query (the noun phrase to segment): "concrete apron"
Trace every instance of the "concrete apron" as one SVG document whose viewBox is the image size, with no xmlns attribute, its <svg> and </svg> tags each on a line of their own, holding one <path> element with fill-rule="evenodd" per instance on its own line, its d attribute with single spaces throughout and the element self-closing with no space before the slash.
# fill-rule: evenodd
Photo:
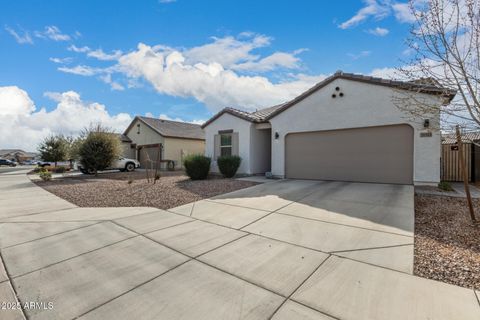
<svg viewBox="0 0 480 320">
<path fill-rule="evenodd" d="M 0 268 L 0 301 L 39 302 L 53 302 L 53 308 L 23 310 L 28 319 L 132 319 L 411 319 L 480 319 L 480 308 L 474 291 L 421 278 L 411 275 L 413 263 L 413 188 L 403 186 L 286 180 L 260 185 L 189 204 L 166 211 L 153 208 L 78 208 L 52 196 L 46 195 L 23 175 L 0 176 L 0 189 L 10 192 L 11 198 L 4 199 L 11 213 L 0 215 L 0 252 L 5 268 Z M 0 310 L 0 319 L 23 319 L 24 315 L 21 310 Z"/>
</svg>

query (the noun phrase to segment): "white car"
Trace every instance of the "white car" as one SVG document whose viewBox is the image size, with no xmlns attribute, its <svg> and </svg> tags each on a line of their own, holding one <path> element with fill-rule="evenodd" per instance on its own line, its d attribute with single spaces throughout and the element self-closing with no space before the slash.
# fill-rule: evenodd
<svg viewBox="0 0 480 320">
<path fill-rule="evenodd" d="M 122 158 L 119 158 L 113 163 L 111 167 L 110 167 L 105 170 L 113 170 L 118 169 L 116 170 L 131 172 L 140 167 L 140 162 L 134 159 L 125 158 L 121 157 Z M 86 169 L 81 166 L 81 164 L 78 164 L 78 168 L 82 173 L 87 174 L 93 174 L 94 170 L 90 169 Z"/>
</svg>

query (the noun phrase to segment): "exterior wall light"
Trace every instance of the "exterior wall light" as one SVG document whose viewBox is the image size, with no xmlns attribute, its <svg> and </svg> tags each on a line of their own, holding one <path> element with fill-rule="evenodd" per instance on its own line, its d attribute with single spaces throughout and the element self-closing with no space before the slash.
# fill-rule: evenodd
<svg viewBox="0 0 480 320">
<path fill-rule="evenodd" d="M 275 136 L 274 134 L 275 139 L 279 139 L 279 133 L 277 132 L 275 132 Z"/>
<path fill-rule="evenodd" d="M 425 127 L 423 128 L 429 128 L 430 127 L 430 123 L 429 119 L 425 119 L 424 122 L 423 126 Z"/>
</svg>

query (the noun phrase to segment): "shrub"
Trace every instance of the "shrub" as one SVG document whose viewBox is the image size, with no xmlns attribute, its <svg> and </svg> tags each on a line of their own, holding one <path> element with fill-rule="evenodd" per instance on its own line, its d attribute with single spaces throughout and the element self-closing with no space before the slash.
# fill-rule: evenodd
<svg viewBox="0 0 480 320">
<path fill-rule="evenodd" d="M 44 139 L 39 145 L 38 150 L 43 161 L 47 161 L 57 163 L 58 161 L 62 161 L 67 160 L 69 149 L 69 144 L 67 139 L 62 135 L 54 135 L 56 136 L 51 136 Z"/>
<path fill-rule="evenodd" d="M 217 159 L 217 163 L 220 171 L 222 175 L 228 178 L 232 178 L 236 173 L 239 167 L 241 162 L 241 158 L 238 156 L 234 155 L 232 156 L 222 156 Z"/>
<path fill-rule="evenodd" d="M 208 175 L 210 168 L 211 159 L 208 157 L 199 154 L 197 155 L 189 155 L 185 157 L 184 162 L 184 166 L 186 170 L 187 175 L 193 180 L 199 180 L 206 179 Z"/>
<path fill-rule="evenodd" d="M 39 173 L 39 177 L 44 181 L 50 181 L 52 177 L 51 171 L 50 173 L 47 169 L 43 168 L 42 168 Z"/>
<path fill-rule="evenodd" d="M 117 136 L 107 129 L 99 125 L 89 129 L 84 135 L 86 137 L 79 143 L 78 150 L 78 155 L 80 158 L 80 162 L 83 168 L 88 171 L 90 170 L 96 173 L 97 171 L 107 169 L 113 162 L 113 161 L 119 157 L 121 153 L 121 143 Z"/>
<path fill-rule="evenodd" d="M 65 173 L 67 170 L 68 169 L 64 166 L 60 166 L 53 168 L 53 170 L 52 171 L 56 173 Z"/>
<path fill-rule="evenodd" d="M 449 182 L 445 181 L 441 181 L 438 185 L 438 188 L 444 191 L 454 191 L 454 190 Z"/>
</svg>

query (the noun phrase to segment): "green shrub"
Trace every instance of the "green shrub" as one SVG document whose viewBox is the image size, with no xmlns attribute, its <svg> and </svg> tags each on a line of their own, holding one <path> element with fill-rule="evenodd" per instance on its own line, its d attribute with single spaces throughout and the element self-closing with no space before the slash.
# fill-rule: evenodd
<svg viewBox="0 0 480 320">
<path fill-rule="evenodd" d="M 99 125 L 92 127 L 82 135 L 86 136 L 78 144 L 78 155 L 80 159 L 81 166 L 86 170 L 96 173 L 100 170 L 104 170 L 110 166 L 113 162 L 113 161 L 119 157 L 122 151 L 121 142 L 118 136 L 114 135 L 110 130 Z"/>
<path fill-rule="evenodd" d="M 241 163 L 241 158 L 238 156 L 235 155 L 231 156 L 222 156 L 217 159 L 217 163 L 220 171 L 222 175 L 228 178 L 232 178 L 236 173 Z"/>
<path fill-rule="evenodd" d="M 199 180 L 206 179 L 209 173 L 211 160 L 210 158 L 199 154 L 197 155 L 189 155 L 185 157 L 184 162 L 184 166 L 186 170 L 187 175 L 193 180 Z"/>
<path fill-rule="evenodd" d="M 454 191 L 454 190 L 449 182 L 445 181 L 441 181 L 438 185 L 438 188 L 444 191 Z"/>
<path fill-rule="evenodd" d="M 67 170 L 68 169 L 64 166 L 57 166 L 59 167 L 55 167 L 53 170 L 53 172 L 58 173 L 65 173 Z"/>
<path fill-rule="evenodd" d="M 43 168 L 42 168 L 39 173 L 39 177 L 44 181 L 50 181 L 52 177 L 51 171 L 50 173 L 47 169 Z"/>
</svg>

